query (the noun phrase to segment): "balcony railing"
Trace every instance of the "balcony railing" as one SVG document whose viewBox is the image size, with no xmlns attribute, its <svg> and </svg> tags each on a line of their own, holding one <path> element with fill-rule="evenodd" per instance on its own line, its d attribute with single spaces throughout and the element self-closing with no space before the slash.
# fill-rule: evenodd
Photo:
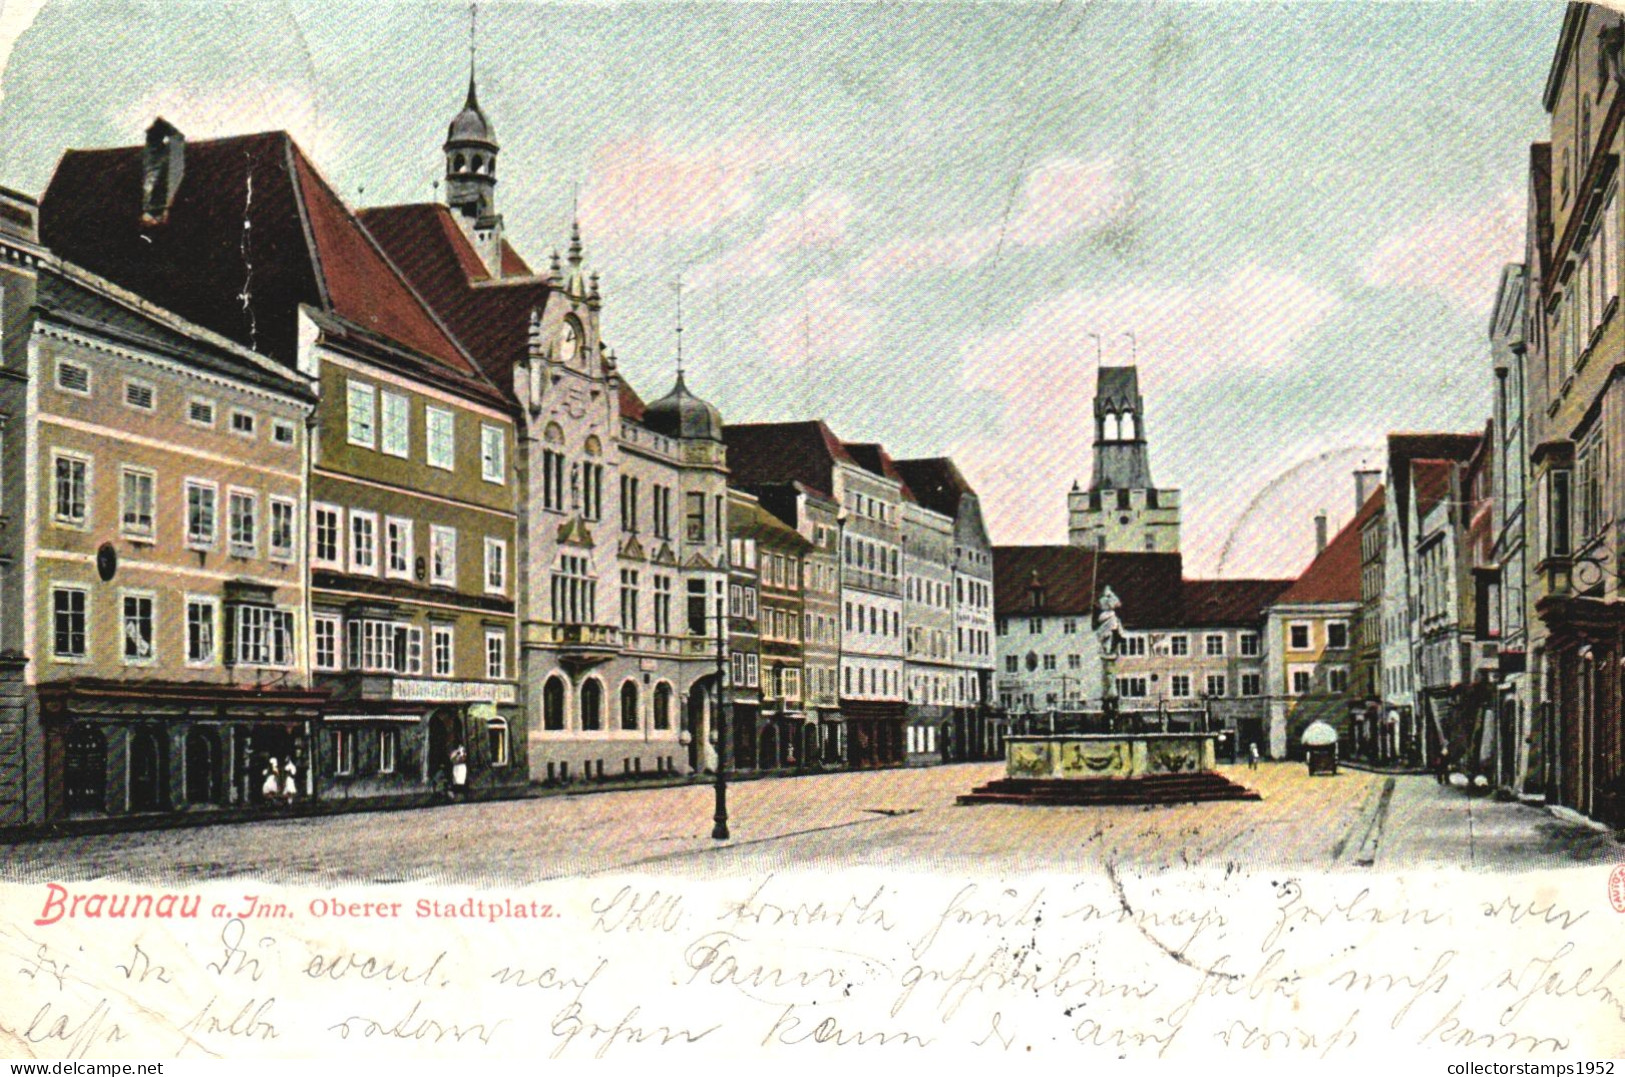
<svg viewBox="0 0 1625 1077">
<path fill-rule="evenodd" d="M 577 646 L 597 648 L 619 648 L 621 631 L 617 626 L 571 623 L 555 623 L 547 626 L 549 642 L 563 646 Z"/>
</svg>

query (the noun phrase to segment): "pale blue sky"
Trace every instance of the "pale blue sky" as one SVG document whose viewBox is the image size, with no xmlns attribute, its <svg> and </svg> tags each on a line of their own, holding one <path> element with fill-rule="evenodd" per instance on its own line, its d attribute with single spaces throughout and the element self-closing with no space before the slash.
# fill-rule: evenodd
<svg viewBox="0 0 1625 1077">
<path fill-rule="evenodd" d="M 591 264 L 604 274 L 606 336 L 645 397 L 664 393 L 672 372 L 673 279 L 686 266 L 689 383 L 736 421 L 824 416 L 847 439 L 884 441 L 899 456 L 953 453 L 984 494 L 996 542 L 1063 541 L 1065 489 L 1088 473 L 1088 415 L 1096 332 L 1110 361 L 1126 359 L 1136 333 L 1157 481 L 1184 489 L 1189 572 L 1295 574 L 1309 555 L 1316 508 L 1345 520 L 1354 506 L 1350 473 L 1390 429 L 1478 428 L 1488 411 L 1487 311 L 1501 263 L 1520 258 L 1527 144 L 1543 135 L 1540 91 L 1561 22 L 1562 4 L 1061 4 L 1023 5 L 487 5 L 479 11 L 480 96 L 503 144 L 498 198 L 513 240 L 535 265 L 563 240 L 578 197 Z M 322 2 L 252 5 L 46 3 L 16 41 L 3 79 L 1 183 L 38 192 L 66 147 L 132 143 L 158 111 L 192 137 L 287 127 L 353 203 L 429 200 L 446 124 L 462 102 L 467 70 L 467 6 Z"/>
</svg>

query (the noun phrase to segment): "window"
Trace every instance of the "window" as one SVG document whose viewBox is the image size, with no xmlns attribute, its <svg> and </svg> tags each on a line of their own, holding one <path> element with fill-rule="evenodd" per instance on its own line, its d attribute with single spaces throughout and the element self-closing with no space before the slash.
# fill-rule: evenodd
<svg viewBox="0 0 1625 1077">
<path fill-rule="evenodd" d="M 1014 655 L 1006 656 L 1005 663 L 1006 672 L 1011 673 L 1019 673 L 1020 661 L 1019 657 Z"/>
<path fill-rule="evenodd" d="M 382 434 L 380 448 L 383 453 L 404 459 L 409 453 L 409 418 L 410 400 L 404 395 L 387 391 L 380 391 L 382 418 Z"/>
<path fill-rule="evenodd" d="M 1189 655 L 1189 637 L 1182 634 L 1176 634 L 1169 637 L 1169 653 L 1173 656 L 1183 657 Z"/>
<path fill-rule="evenodd" d="M 565 457 L 560 453 L 550 448 L 543 450 L 542 458 L 543 468 L 543 507 L 548 510 L 564 511 L 566 503 Z"/>
<path fill-rule="evenodd" d="M 213 427 L 215 423 L 215 403 L 211 400 L 200 398 L 191 398 L 188 403 L 187 419 L 193 424 L 206 427 Z"/>
<path fill-rule="evenodd" d="M 602 687 L 597 679 L 588 679 L 582 685 L 580 695 L 580 713 L 581 729 L 585 731 L 599 731 L 602 726 Z"/>
<path fill-rule="evenodd" d="M 654 628 L 656 635 L 671 635 L 672 578 L 658 575 L 653 578 L 654 586 Z"/>
<path fill-rule="evenodd" d="M 1313 667 L 1306 665 L 1296 665 L 1289 668 L 1289 682 L 1291 694 L 1297 695 L 1309 694 L 1313 689 Z"/>
<path fill-rule="evenodd" d="M 55 458 L 54 468 L 55 474 L 55 521 L 61 524 L 83 528 L 88 522 L 88 492 L 89 458 L 57 454 Z"/>
<path fill-rule="evenodd" d="M 269 500 L 270 518 L 269 556 L 278 560 L 293 560 L 295 553 L 295 503 L 290 499 L 274 497 Z"/>
<path fill-rule="evenodd" d="M 759 675 L 760 669 L 759 656 L 755 653 L 746 653 L 746 687 L 759 688 Z"/>
<path fill-rule="evenodd" d="M 83 659 L 87 657 L 87 611 L 88 595 L 86 591 L 76 588 L 56 587 L 53 591 L 54 656 L 59 659 Z"/>
<path fill-rule="evenodd" d="M 154 597 L 148 594 L 125 594 L 122 599 L 123 613 L 123 656 L 126 663 L 150 662 L 155 656 L 154 619 Z"/>
<path fill-rule="evenodd" d="M 338 639 L 340 622 L 338 617 L 329 615 L 318 615 L 313 620 L 313 633 L 314 667 L 318 670 L 334 671 L 340 668 L 339 662 Z"/>
<path fill-rule="evenodd" d="M 343 525 L 342 510 L 336 506 L 317 504 L 313 506 L 315 543 L 312 559 L 317 564 L 339 568 L 343 567 L 341 540 Z"/>
<path fill-rule="evenodd" d="M 1057 667 L 1056 656 L 1053 654 L 1046 654 L 1042 656 L 1043 668 L 1046 671 L 1054 671 Z"/>
<path fill-rule="evenodd" d="M 596 579 L 591 575 L 589 559 L 584 556 L 565 554 L 560 557 L 559 568 L 552 574 L 551 589 L 553 621 L 559 624 L 596 624 Z"/>
<path fill-rule="evenodd" d="M 687 514 L 686 539 L 692 542 L 705 542 L 706 532 L 705 493 L 691 491 L 687 496 L 688 510 Z"/>
<path fill-rule="evenodd" d="M 394 729 L 383 729 L 378 731 L 379 774 L 392 774 L 396 770 L 398 754 L 398 731 Z"/>
<path fill-rule="evenodd" d="M 672 691 L 669 685 L 662 683 L 656 686 L 653 701 L 653 727 L 657 730 L 665 730 L 670 728 L 672 705 Z"/>
<path fill-rule="evenodd" d="M 350 510 L 350 570 L 357 573 L 376 574 L 378 566 L 377 557 L 377 536 L 378 518 L 376 513 Z"/>
<path fill-rule="evenodd" d="M 453 676 L 454 629 L 451 625 L 436 625 L 431 627 L 431 674 L 436 677 L 448 678 Z"/>
<path fill-rule="evenodd" d="M 430 537 L 430 569 L 431 583 L 444 586 L 457 586 L 457 533 L 454 528 L 440 525 L 432 525 Z"/>
<path fill-rule="evenodd" d="M 1305 651 L 1311 648 L 1310 624 L 1306 622 L 1295 622 L 1288 625 L 1288 649 L 1296 651 Z"/>
<path fill-rule="evenodd" d="M 603 465 L 589 461 L 584 463 L 581 470 L 581 512 L 584 519 L 595 522 L 601 518 L 602 502 Z"/>
<path fill-rule="evenodd" d="M 1205 638 L 1205 655 L 1215 657 L 1225 655 L 1225 638 L 1223 634 L 1208 634 Z"/>
<path fill-rule="evenodd" d="M 1028 624 L 1029 634 L 1041 634 L 1043 626 L 1041 618 L 1030 618 Z"/>
<path fill-rule="evenodd" d="M 186 660 L 189 665 L 212 665 L 217 659 L 216 630 L 218 615 L 218 603 L 212 598 L 188 596 L 186 600 L 186 628 L 187 650 Z"/>
<path fill-rule="evenodd" d="M 336 775 L 348 775 L 354 773 L 357 743 L 355 730 L 345 729 L 336 729 L 332 734 L 334 769 Z"/>
<path fill-rule="evenodd" d="M 153 410 L 155 402 L 155 389 L 150 383 L 132 380 L 126 380 L 124 387 L 124 399 L 127 406 L 141 410 Z"/>
<path fill-rule="evenodd" d="M 494 767 L 508 766 L 509 760 L 509 733 L 507 721 L 500 717 L 488 719 L 487 728 L 490 765 Z"/>
<path fill-rule="evenodd" d="M 385 517 L 385 575 L 392 578 L 410 579 L 412 575 L 412 560 L 414 549 L 414 523 L 408 519 L 393 517 Z"/>
<path fill-rule="evenodd" d="M 351 380 L 347 382 L 347 392 L 348 442 L 353 445 L 374 449 L 376 442 L 376 401 L 375 390 L 372 385 Z"/>
<path fill-rule="evenodd" d="M 247 437 L 253 437 L 256 430 L 256 417 L 253 412 L 240 409 L 233 409 L 231 415 L 230 426 L 233 433 Z"/>
<path fill-rule="evenodd" d="M 1082 669 L 1082 656 L 1078 654 L 1071 654 L 1067 656 L 1068 660 L 1068 669 L 1076 671 Z"/>
<path fill-rule="evenodd" d="M 640 602 L 639 587 L 639 574 L 636 570 L 622 569 L 620 573 L 621 591 L 621 626 L 624 632 L 636 632 L 638 628 L 638 611 Z"/>
<path fill-rule="evenodd" d="M 1545 553 L 1547 557 L 1566 557 L 1572 554 L 1570 508 L 1570 472 L 1566 470 L 1552 470 L 1546 476 L 1546 497 L 1542 505 L 1545 517 L 1546 546 Z"/>
<path fill-rule="evenodd" d="M 292 446 L 296 441 L 296 428 L 294 423 L 288 420 L 276 419 L 273 423 L 273 440 L 277 445 Z"/>
<path fill-rule="evenodd" d="M 1205 694 L 1210 698 L 1223 698 L 1227 693 L 1226 677 L 1221 674 L 1208 674 L 1206 678 Z"/>
<path fill-rule="evenodd" d="M 1147 638 L 1143 635 L 1136 634 L 1123 637 L 1121 655 L 1135 657 L 1144 657 L 1147 652 Z"/>
<path fill-rule="evenodd" d="M 1148 693 L 1148 684 L 1146 676 L 1118 676 L 1116 682 L 1119 696 L 1123 698 L 1145 698 Z"/>
<path fill-rule="evenodd" d="M 1254 632 L 1242 632 L 1239 638 L 1239 653 L 1245 657 L 1257 657 L 1260 652 L 1260 636 Z"/>
<path fill-rule="evenodd" d="M 506 590 L 506 568 L 507 544 L 504 540 L 487 537 L 484 544 L 485 554 L 485 592 L 492 594 L 504 594 Z"/>
<path fill-rule="evenodd" d="M 216 540 L 217 512 L 217 489 L 215 485 L 198 480 L 188 480 L 184 483 L 186 499 L 186 543 L 190 548 L 213 549 Z"/>
<path fill-rule="evenodd" d="M 59 360 L 56 367 L 56 387 L 64 391 L 89 396 L 91 389 L 89 368 L 80 364 Z"/>
<path fill-rule="evenodd" d="M 291 611 L 262 606 L 242 604 L 235 611 L 236 630 L 234 636 L 234 660 L 240 664 L 279 667 L 291 666 L 293 659 L 293 615 Z"/>
<path fill-rule="evenodd" d="M 1240 677 L 1240 695 L 1244 697 L 1256 697 L 1262 694 L 1262 683 L 1261 674 L 1255 673 L 1243 673 Z"/>
<path fill-rule="evenodd" d="M 1328 689 L 1334 693 L 1347 693 L 1349 685 L 1349 671 L 1347 667 L 1334 666 L 1328 668 Z"/>
<path fill-rule="evenodd" d="M 121 530 L 128 537 L 152 539 L 154 532 L 155 474 L 148 470 L 125 467 L 121 472 Z"/>
<path fill-rule="evenodd" d="M 500 484 L 505 483 L 505 442 L 503 430 L 498 426 L 481 423 L 481 463 L 482 479 L 488 482 Z M 598 472 L 601 480 L 602 469 L 598 468 Z"/>
<path fill-rule="evenodd" d="M 1326 624 L 1327 640 L 1327 647 L 1333 649 L 1346 649 L 1348 645 L 1348 626 L 1346 622 L 1338 621 L 1331 621 Z"/>
<path fill-rule="evenodd" d="M 670 487 L 658 485 L 652 487 L 654 516 L 653 521 L 653 532 L 656 538 L 669 540 L 671 536 L 671 513 L 672 491 Z"/>
<path fill-rule="evenodd" d="M 1173 674 L 1170 679 L 1170 695 L 1175 698 L 1189 698 L 1191 694 L 1191 677 L 1187 674 Z"/>
<path fill-rule="evenodd" d="M 254 556 L 257 544 L 257 496 L 252 492 L 231 490 L 228 499 L 228 537 L 231 553 L 235 556 Z"/>
<path fill-rule="evenodd" d="M 431 406 L 425 406 L 425 420 L 427 433 L 426 450 L 426 462 L 429 466 L 449 471 L 454 469 L 454 449 L 455 445 L 454 414 L 448 410 Z"/>
<path fill-rule="evenodd" d="M 623 531 L 634 534 L 639 531 L 639 478 L 622 474 L 621 479 L 621 524 Z"/>
<path fill-rule="evenodd" d="M 623 683 L 620 694 L 620 726 L 623 731 L 635 731 L 639 729 L 638 696 L 636 685 L 631 681 Z"/>
</svg>

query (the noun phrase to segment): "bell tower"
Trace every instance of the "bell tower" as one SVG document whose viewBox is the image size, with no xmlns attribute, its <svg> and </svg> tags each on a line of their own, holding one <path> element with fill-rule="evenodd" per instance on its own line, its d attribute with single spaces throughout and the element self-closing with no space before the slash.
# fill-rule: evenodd
<svg viewBox="0 0 1625 1077">
<path fill-rule="evenodd" d="M 477 96 L 474 12 L 471 8 L 468 89 L 464 105 L 451 122 L 444 146 L 446 203 L 478 251 L 491 277 L 500 276 L 503 222 L 495 207 L 496 167 L 500 150 L 493 125 L 480 107 Z"/>
<path fill-rule="evenodd" d="M 1157 488 L 1152 481 L 1147 444 L 1144 401 L 1138 389 L 1137 365 L 1099 367 L 1094 405 L 1093 471 L 1087 491 L 1074 486 L 1068 497 L 1068 543 L 1109 552 L 1177 552 L 1179 548 L 1179 490 Z"/>
</svg>

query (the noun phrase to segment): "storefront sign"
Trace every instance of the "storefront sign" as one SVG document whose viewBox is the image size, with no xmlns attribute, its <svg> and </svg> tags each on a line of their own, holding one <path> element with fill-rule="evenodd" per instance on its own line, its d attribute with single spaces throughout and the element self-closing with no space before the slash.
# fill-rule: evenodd
<svg viewBox="0 0 1625 1077">
<path fill-rule="evenodd" d="M 515 704 L 517 699 L 516 687 L 511 684 L 484 682 L 466 682 L 431 680 L 394 679 L 391 683 L 391 698 L 400 701 L 415 701 L 464 703 L 479 702 L 502 704 Z"/>
</svg>

